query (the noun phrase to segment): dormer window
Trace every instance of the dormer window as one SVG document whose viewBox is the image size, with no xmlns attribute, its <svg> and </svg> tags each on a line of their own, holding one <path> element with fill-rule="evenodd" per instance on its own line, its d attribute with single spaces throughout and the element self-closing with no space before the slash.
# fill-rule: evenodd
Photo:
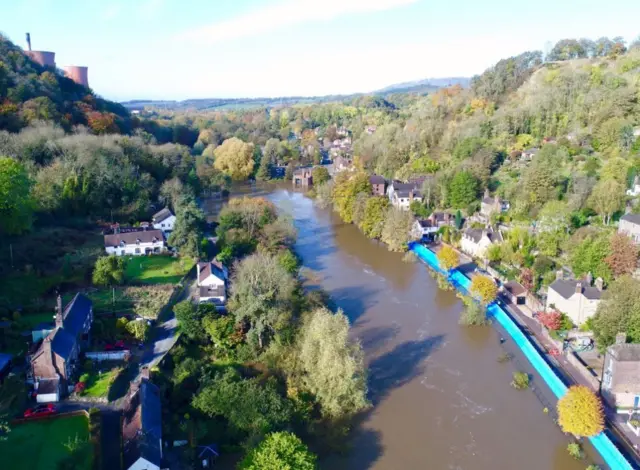
<svg viewBox="0 0 640 470">
<path fill-rule="evenodd" d="M 125 242 L 122 240 L 119 245 L 122 247 L 126 246 L 125 245 Z"/>
<path fill-rule="evenodd" d="M 142 242 L 141 241 L 138 237 L 136 240 L 136 244 L 138 245 Z"/>
</svg>

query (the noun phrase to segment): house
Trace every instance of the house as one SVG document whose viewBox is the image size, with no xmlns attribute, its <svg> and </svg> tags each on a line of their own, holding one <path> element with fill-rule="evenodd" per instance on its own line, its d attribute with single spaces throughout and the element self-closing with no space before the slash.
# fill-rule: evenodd
<svg viewBox="0 0 640 470">
<path fill-rule="evenodd" d="M 523 150 L 520 156 L 521 160 L 531 161 L 539 151 L 541 149 L 537 148 L 528 148 L 530 149 Z"/>
<path fill-rule="evenodd" d="M 411 230 L 411 235 L 413 239 L 419 240 L 424 238 L 433 236 L 438 231 L 438 227 L 429 219 L 421 219 L 419 220 L 415 220 Z"/>
<path fill-rule="evenodd" d="M 605 401 L 611 406 L 617 408 L 640 408 L 640 344 L 625 344 L 626 337 L 624 333 L 616 337 L 616 344 L 609 346 L 606 351 L 602 378 L 601 393 Z"/>
<path fill-rule="evenodd" d="M 306 167 L 308 168 L 302 168 L 296 169 L 293 173 L 293 185 L 296 187 L 300 186 L 305 187 L 309 187 L 313 185 L 312 168 Z"/>
<path fill-rule="evenodd" d="M 624 234 L 630 237 L 636 244 L 640 244 L 640 214 L 633 214 L 629 213 L 624 215 L 620 218 L 618 229 L 618 233 Z"/>
<path fill-rule="evenodd" d="M 455 226 L 455 217 L 447 212 L 436 212 L 438 211 L 432 213 L 429 217 L 433 224 L 438 228 L 445 226 Z"/>
<path fill-rule="evenodd" d="M 160 230 L 166 234 L 173 231 L 176 221 L 176 217 L 168 208 L 164 208 L 152 216 L 152 224 L 154 229 Z"/>
<path fill-rule="evenodd" d="M 150 382 L 148 368 L 143 368 L 139 383 L 133 385 L 123 412 L 122 422 L 123 462 L 125 470 L 160 470 L 162 466 L 162 424 L 160 391 L 158 387 Z"/>
<path fill-rule="evenodd" d="M 548 287 L 546 305 L 547 310 L 556 310 L 567 315 L 575 325 L 582 325 L 586 320 L 594 315 L 601 298 L 603 287 L 603 280 L 600 278 L 596 279 L 594 286 L 590 285 L 589 281 L 577 280 L 566 280 L 559 278 Z"/>
<path fill-rule="evenodd" d="M 489 226 L 487 229 L 468 229 L 463 232 L 460 247 L 463 252 L 473 257 L 484 259 L 487 249 L 493 244 L 502 242 L 503 238 L 501 232 Z"/>
<path fill-rule="evenodd" d="M 338 173 L 342 171 L 350 171 L 354 169 L 352 159 L 341 156 L 339 156 L 333 160 L 333 169 L 334 173 Z"/>
<path fill-rule="evenodd" d="M 481 204 L 480 212 L 482 216 L 489 217 L 494 213 L 499 213 L 507 211 L 510 207 L 508 202 L 500 200 L 500 198 L 496 195 L 495 197 L 491 197 L 488 189 L 486 189 Z"/>
<path fill-rule="evenodd" d="M 139 230 L 122 232 L 116 229 L 116 233 L 104 235 L 104 242 L 106 253 L 110 255 L 122 256 L 127 255 L 147 255 L 153 253 L 160 253 L 166 250 L 165 239 L 162 230 L 153 229 L 151 230 Z"/>
<path fill-rule="evenodd" d="M 377 196 L 385 196 L 386 192 L 386 185 L 387 183 L 385 178 L 379 175 L 372 175 L 369 177 L 369 181 L 372 187 L 372 195 Z"/>
<path fill-rule="evenodd" d="M 89 334 L 93 318 L 92 301 L 80 293 L 76 295 L 63 310 L 61 297 L 58 296 L 55 321 L 55 327 L 44 339 L 30 360 L 31 368 L 31 375 L 37 395 L 37 402 L 59 401 L 60 396 L 66 391 L 77 364 L 80 351 L 89 343 Z"/>
<path fill-rule="evenodd" d="M 208 262 L 201 262 L 197 263 L 197 283 L 199 290 L 199 303 L 207 302 L 212 303 L 218 308 L 224 308 L 226 301 L 226 290 L 228 278 L 228 270 L 218 260 L 213 260 Z"/>
<path fill-rule="evenodd" d="M 404 210 L 408 210 L 411 203 L 415 200 L 422 202 L 423 199 L 418 187 L 415 183 L 405 183 L 394 181 L 387 187 L 387 195 L 392 205 L 397 208 Z"/>
</svg>

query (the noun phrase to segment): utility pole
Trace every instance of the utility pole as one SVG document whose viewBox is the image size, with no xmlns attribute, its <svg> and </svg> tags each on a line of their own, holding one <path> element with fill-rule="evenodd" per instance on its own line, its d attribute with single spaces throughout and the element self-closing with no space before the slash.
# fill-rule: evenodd
<svg viewBox="0 0 640 470">
<path fill-rule="evenodd" d="M 14 262 L 13 253 L 12 244 L 10 244 L 10 254 L 11 264 L 12 270 L 14 267 Z"/>
</svg>

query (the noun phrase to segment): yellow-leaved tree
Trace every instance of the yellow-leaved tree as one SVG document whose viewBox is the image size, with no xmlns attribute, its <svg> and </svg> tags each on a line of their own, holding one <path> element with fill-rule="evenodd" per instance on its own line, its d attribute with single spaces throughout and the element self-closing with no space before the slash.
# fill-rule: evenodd
<svg viewBox="0 0 640 470">
<path fill-rule="evenodd" d="M 558 401 L 557 408 L 559 417 L 558 421 L 561 428 L 564 432 L 571 433 L 578 436 L 590 437 L 599 434 L 604 429 L 604 419 L 602 403 L 592 390 L 585 386 L 578 385 L 570 387 L 567 393 Z"/>
<path fill-rule="evenodd" d="M 223 141 L 225 142 L 214 150 L 215 159 L 214 162 L 214 167 L 218 170 L 228 175 L 235 180 L 246 180 L 251 174 L 254 167 L 254 158 L 253 160 L 254 146 L 252 143 L 246 143 L 235 137 Z"/>
<path fill-rule="evenodd" d="M 455 267 L 459 264 L 459 254 L 451 247 L 446 245 L 441 248 L 437 254 L 437 257 L 440 265 L 443 269 L 447 271 Z"/>
<path fill-rule="evenodd" d="M 473 295 L 486 305 L 492 302 L 496 299 L 498 291 L 497 287 L 493 280 L 483 275 L 475 275 L 472 280 L 470 291 L 472 295 Z"/>
</svg>

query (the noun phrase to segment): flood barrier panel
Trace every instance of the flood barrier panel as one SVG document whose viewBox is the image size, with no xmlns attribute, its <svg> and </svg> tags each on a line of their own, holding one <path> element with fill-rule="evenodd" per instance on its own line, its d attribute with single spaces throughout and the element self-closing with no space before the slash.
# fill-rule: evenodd
<svg viewBox="0 0 640 470">
<path fill-rule="evenodd" d="M 510 336 L 558 399 L 565 395 L 568 389 L 567 387 L 522 331 L 500 305 L 493 303 L 487 307 L 487 315 L 499 323 Z M 613 470 L 633 470 L 632 466 L 608 436 L 605 431 L 589 439 L 592 445 L 599 453 L 608 466 Z M 436 254 L 419 243 L 410 244 L 410 249 L 434 270 L 442 274 L 448 274 L 449 281 L 464 294 L 468 294 L 471 283 L 471 280 L 459 271 L 454 269 L 447 273 L 440 267 Z"/>
</svg>

